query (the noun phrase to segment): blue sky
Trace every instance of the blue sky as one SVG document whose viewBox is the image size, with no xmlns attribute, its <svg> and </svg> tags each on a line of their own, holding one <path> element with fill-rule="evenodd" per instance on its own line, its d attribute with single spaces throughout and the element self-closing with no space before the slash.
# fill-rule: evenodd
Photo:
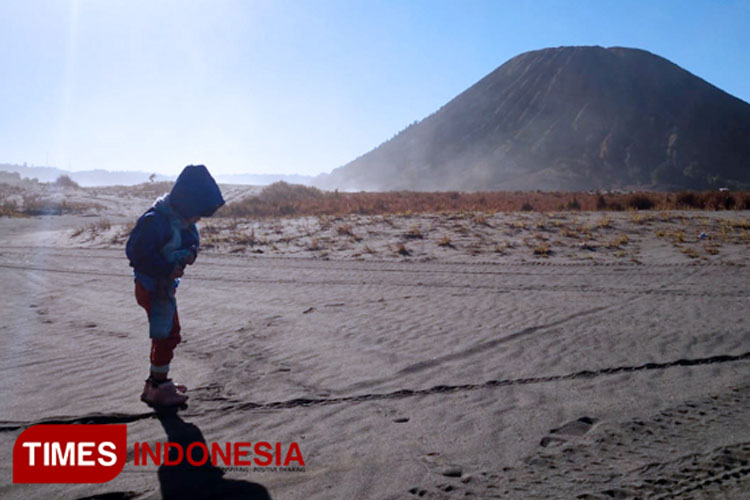
<svg viewBox="0 0 750 500">
<path fill-rule="evenodd" d="M 623 1 L 383 0 L 232 1 L 148 0 L 0 0 L 0 163 L 25 163 L 72 169 L 140 170 L 174 175 L 188 163 L 205 163 L 215 173 L 293 173 L 313 175 L 331 170 L 369 151 L 414 121 L 428 115 L 513 56 L 529 50 L 562 45 L 634 46 L 661 55 L 740 99 L 750 102 L 750 1 Z"/>
</svg>

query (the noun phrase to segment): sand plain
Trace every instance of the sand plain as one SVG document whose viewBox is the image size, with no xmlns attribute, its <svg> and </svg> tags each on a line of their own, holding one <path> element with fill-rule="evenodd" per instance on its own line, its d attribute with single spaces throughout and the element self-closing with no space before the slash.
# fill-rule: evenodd
<svg viewBox="0 0 750 500">
<path fill-rule="evenodd" d="M 122 247 L 129 223 L 149 204 L 145 199 L 110 196 L 103 191 L 95 195 L 103 207 L 90 214 L 0 219 L 0 273 L 3 290 L 0 354 L 0 498 L 272 498 L 276 499 L 611 498 L 750 498 L 750 349 L 748 212 L 480 214 L 202 221 L 204 250 L 177 290 L 184 342 L 177 350 L 172 375 L 190 387 L 189 407 L 161 418 L 137 399 L 148 367 L 147 318 L 134 301 L 132 277 Z M 129 443 L 174 440 L 299 442 L 306 463 L 305 472 L 222 470 L 212 467 L 135 467 L 131 461 L 114 481 L 99 485 L 11 485 L 12 444 L 25 427 L 43 423 L 127 423 Z"/>
</svg>

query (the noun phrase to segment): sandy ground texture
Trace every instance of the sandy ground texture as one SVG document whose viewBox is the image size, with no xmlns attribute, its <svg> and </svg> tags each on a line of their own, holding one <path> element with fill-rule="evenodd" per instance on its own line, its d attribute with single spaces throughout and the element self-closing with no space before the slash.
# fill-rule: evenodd
<svg viewBox="0 0 750 500">
<path fill-rule="evenodd" d="M 343 499 L 558 498 L 562 499 L 657 498 L 738 499 L 750 497 L 750 307 L 747 212 L 479 214 L 206 221 L 201 227 L 206 248 L 177 290 L 184 342 L 177 348 L 172 375 L 190 387 L 190 405 L 176 414 L 159 416 L 138 400 L 149 363 L 146 314 L 134 303 L 132 277 L 122 250 L 128 222 L 143 209 L 113 198 L 109 210 L 84 216 L 48 216 L 19 219 L 0 218 L 0 274 L 3 285 L 0 332 L 0 497 L 5 498 L 206 498 Z M 25 427 L 41 423 L 127 423 L 129 442 L 260 441 L 299 443 L 306 463 L 305 472 L 222 470 L 212 467 L 136 467 L 131 461 L 114 481 L 99 485 L 11 485 L 12 444 Z"/>
</svg>

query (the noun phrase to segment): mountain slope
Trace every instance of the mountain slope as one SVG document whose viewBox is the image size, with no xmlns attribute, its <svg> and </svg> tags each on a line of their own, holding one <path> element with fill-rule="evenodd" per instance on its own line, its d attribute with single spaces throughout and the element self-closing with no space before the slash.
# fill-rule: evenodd
<svg viewBox="0 0 750 500">
<path fill-rule="evenodd" d="M 370 152 L 318 180 L 322 187 L 383 190 L 392 189 L 440 190 L 517 189 L 576 190 L 633 187 L 664 189 L 750 186 L 750 105 L 728 94 L 661 57 L 639 49 L 590 47 L 560 47 L 525 53 L 511 59 L 431 115 Z"/>
</svg>

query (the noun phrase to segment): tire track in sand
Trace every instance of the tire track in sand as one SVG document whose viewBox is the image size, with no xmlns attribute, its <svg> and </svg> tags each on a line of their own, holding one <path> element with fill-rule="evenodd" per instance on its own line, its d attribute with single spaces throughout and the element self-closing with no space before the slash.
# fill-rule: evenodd
<svg viewBox="0 0 750 500">
<path fill-rule="evenodd" d="M 628 373 L 642 372 L 682 367 L 703 366 L 739 362 L 750 360 L 750 351 L 737 355 L 720 355 L 702 358 L 682 359 L 659 363 L 651 362 L 639 365 L 630 365 L 591 370 L 583 370 L 567 374 L 511 379 L 495 379 L 476 384 L 439 385 L 423 389 L 404 389 L 383 393 L 368 393 L 332 398 L 298 398 L 282 401 L 274 401 L 265 403 L 236 401 L 206 411 L 191 413 L 192 416 L 209 415 L 216 412 L 245 411 L 259 410 L 263 411 L 302 408 L 350 403 L 355 404 L 372 401 L 402 399 L 423 396 L 489 389 L 512 386 L 530 385 L 593 378 Z M 156 411 L 137 414 L 96 414 L 68 417 L 53 417 L 36 421 L 24 422 L 0 422 L 0 432 L 9 432 L 40 424 L 125 423 L 158 417 Z"/>
</svg>

